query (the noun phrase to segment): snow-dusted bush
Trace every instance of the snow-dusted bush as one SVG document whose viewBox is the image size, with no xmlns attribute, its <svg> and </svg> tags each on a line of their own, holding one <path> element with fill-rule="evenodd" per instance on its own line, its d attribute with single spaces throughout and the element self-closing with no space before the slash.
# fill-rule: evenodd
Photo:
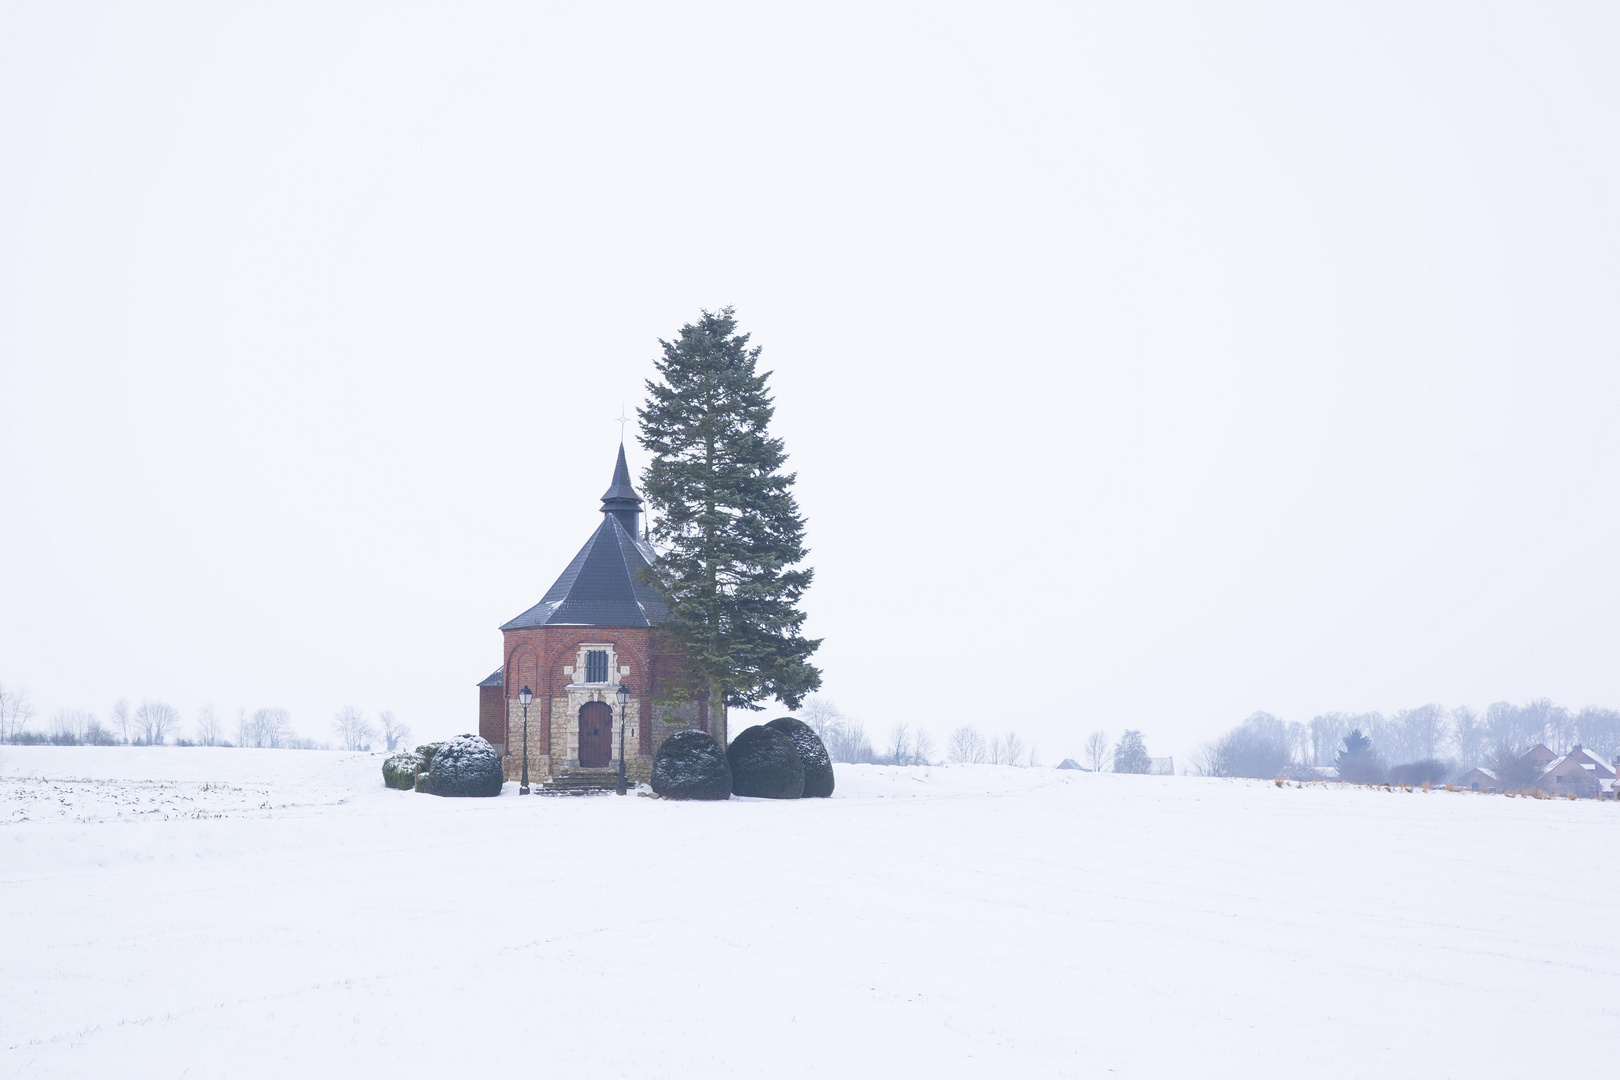
<svg viewBox="0 0 1620 1080">
<path fill-rule="evenodd" d="M 434 756 L 446 743 L 441 741 L 421 745 L 416 748 L 416 753 L 422 757 L 421 770 L 426 771 L 430 769 Z"/>
<path fill-rule="evenodd" d="M 423 766 L 423 758 L 417 751 L 403 750 L 387 756 L 382 763 L 382 771 L 386 786 L 403 790 L 412 790 L 415 785 L 415 778 L 418 772 Z"/>
<path fill-rule="evenodd" d="M 431 794 L 449 797 L 491 797 L 500 795 L 503 779 L 499 756 L 491 744 L 479 736 L 465 734 L 441 744 L 428 767 L 427 791 Z"/>
<path fill-rule="evenodd" d="M 1389 777 L 1392 782 L 1412 786 L 1420 786 L 1424 784 L 1435 786 L 1442 784 L 1457 771 L 1451 762 L 1432 758 L 1398 765 L 1389 768 Z"/>
<path fill-rule="evenodd" d="M 783 799 L 796 799 L 803 796 L 805 783 L 805 769 L 799 753 L 792 740 L 780 731 L 767 726 L 754 726 L 743 731 L 731 742 L 727 755 L 732 773 L 734 793 L 741 796 Z"/>
<path fill-rule="evenodd" d="M 687 729 L 675 733 L 662 743 L 652 764 L 651 786 L 655 793 L 670 799 L 719 800 L 728 799 L 732 792 L 732 775 L 724 753 L 711 735 L 697 729 Z"/>
<path fill-rule="evenodd" d="M 804 770 L 803 797 L 828 797 L 833 793 L 835 782 L 832 764 L 827 748 L 814 730 L 802 721 L 789 717 L 783 717 L 772 721 L 764 726 L 782 732 L 793 743 L 800 757 Z"/>
</svg>

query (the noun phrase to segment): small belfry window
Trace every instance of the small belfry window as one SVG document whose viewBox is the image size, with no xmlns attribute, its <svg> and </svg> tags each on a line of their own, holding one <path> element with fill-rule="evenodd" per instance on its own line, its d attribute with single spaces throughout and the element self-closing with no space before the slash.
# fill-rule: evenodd
<svg viewBox="0 0 1620 1080">
<path fill-rule="evenodd" d="M 608 653 L 604 650 L 591 650 L 586 652 L 586 683 L 604 683 L 608 681 Z"/>
</svg>

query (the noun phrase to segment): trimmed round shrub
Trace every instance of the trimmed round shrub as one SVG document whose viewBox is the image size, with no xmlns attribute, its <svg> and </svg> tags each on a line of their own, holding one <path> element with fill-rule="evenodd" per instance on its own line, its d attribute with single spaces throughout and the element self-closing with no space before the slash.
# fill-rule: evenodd
<svg viewBox="0 0 1620 1080">
<path fill-rule="evenodd" d="M 826 747 L 815 731 L 802 721 L 791 717 L 781 717 L 764 725 L 782 733 L 792 741 L 799 755 L 804 768 L 803 798 L 826 798 L 833 793 L 835 783 L 832 763 Z"/>
<path fill-rule="evenodd" d="M 429 770 L 433 759 L 438 750 L 446 744 L 442 741 L 425 744 L 417 747 L 415 752 L 421 757 L 422 761 L 420 768 L 424 772 Z"/>
<path fill-rule="evenodd" d="M 779 730 L 762 725 L 747 728 L 731 742 L 727 755 L 733 778 L 732 792 L 741 796 L 780 799 L 796 799 L 803 796 L 805 784 L 805 768 L 794 742 Z"/>
<path fill-rule="evenodd" d="M 732 792 L 732 774 L 723 751 L 711 735 L 695 728 L 675 732 L 661 744 L 652 764 L 651 787 L 655 793 L 670 799 L 727 800 Z"/>
<path fill-rule="evenodd" d="M 434 755 L 427 773 L 427 791 L 431 794 L 448 797 L 492 797 L 501 794 L 503 779 L 500 759 L 492 745 L 479 736 L 465 734 L 442 744 Z"/>
<path fill-rule="evenodd" d="M 415 750 L 400 750 L 385 758 L 381 767 L 386 787 L 404 790 L 412 790 L 415 785 L 415 778 L 423 763 L 421 755 Z"/>
</svg>

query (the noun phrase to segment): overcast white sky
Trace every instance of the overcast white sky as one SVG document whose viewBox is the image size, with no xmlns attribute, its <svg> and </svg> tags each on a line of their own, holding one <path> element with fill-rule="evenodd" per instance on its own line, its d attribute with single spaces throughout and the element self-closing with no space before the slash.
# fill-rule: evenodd
<svg viewBox="0 0 1620 1080">
<path fill-rule="evenodd" d="M 660 335 L 727 303 L 766 352 L 818 574 L 807 603 L 830 698 L 878 732 L 894 722 L 1020 728 L 1056 759 L 1094 728 L 1142 727 L 1152 752 L 1182 754 L 1259 708 L 1298 720 L 1317 712 L 1530 699 L 1620 705 L 1616 487 L 1620 268 L 1617 24 L 1614 5 L 1110 6 L 421 6 L 5 4 L 0 12 L 0 681 L 27 686 L 40 712 L 156 697 L 183 708 L 283 705 L 317 738 L 341 704 L 393 709 L 425 737 L 475 729 L 475 683 L 500 663 L 498 624 L 534 604 L 594 527 L 619 434 L 612 417 L 639 402 Z"/>
</svg>

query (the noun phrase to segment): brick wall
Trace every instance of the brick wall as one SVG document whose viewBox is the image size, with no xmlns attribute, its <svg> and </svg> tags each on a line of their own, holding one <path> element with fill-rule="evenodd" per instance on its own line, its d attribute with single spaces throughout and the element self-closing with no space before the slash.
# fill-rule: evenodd
<svg viewBox="0 0 1620 1080">
<path fill-rule="evenodd" d="M 503 688 L 496 686 L 479 686 L 479 735 L 494 745 L 499 753 L 504 753 L 508 740 L 507 710 L 505 705 Z"/>
<path fill-rule="evenodd" d="M 555 774 L 577 767 L 578 710 L 586 700 L 602 700 L 612 707 L 616 724 L 612 748 L 615 768 L 619 748 L 617 686 L 622 679 L 633 689 L 626 716 L 630 753 L 625 766 L 631 780 L 649 780 L 653 756 L 667 736 L 690 725 L 711 731 L 725 745 L 725 710 L 711 710 L 700 689 L 686 685 L 687 699 L 677 704 L 654 704 L 654 698 L 680 686 L 685 677 L 683 659 L 664 634 L 649 628 L 578 627 L 536 627 L 505 632 L 504 686 L 480 689 L 480 731 L 489 742 L 504 746 L 503 767 L 509 781 L 521 777 L 523 709 L 517 699 L 522 686 L 530 687 L 535 697 L 529 708 L 528 757 L 531 784 L 543 783 Z M 588 645 L 608 647 L 612 657 L 609 683 L 584 685 L 579 667 L 581 648 Z"/>
<path fill-rule="evenodd" d="M 626 716 L 630 755 L 626 763 L 629 776 L 644 779 L 650 774 L 651 756 L 673 727 L 654 723 L 650 690 L 656 686 L 658 665 L 653 654 L 653 633 L 646 628 L 573 627 L 541 627 L 508 631 L 505 635 L 505 686 L 497 691 L 505 698 L 504 719 L 508 734 L 504 769 L 510 779 L 521 773 L 521 709 L 516 696 L 525 684 L 533 690 L 534 700 L 529 709 L 529 768 L 531 782 L 540 782 L 557 772 L 577 767 L 578 710 L 585 701 L 598 700 L 611 705 L 615 725 L 612 752 L 615 764 L 619 750 L 617 687 L 622 679 L 633 689 Z M 609 682 L 586 686 L 579 666 L 582 646 L 606 646 L 611 654 Z"/>
</svg>

